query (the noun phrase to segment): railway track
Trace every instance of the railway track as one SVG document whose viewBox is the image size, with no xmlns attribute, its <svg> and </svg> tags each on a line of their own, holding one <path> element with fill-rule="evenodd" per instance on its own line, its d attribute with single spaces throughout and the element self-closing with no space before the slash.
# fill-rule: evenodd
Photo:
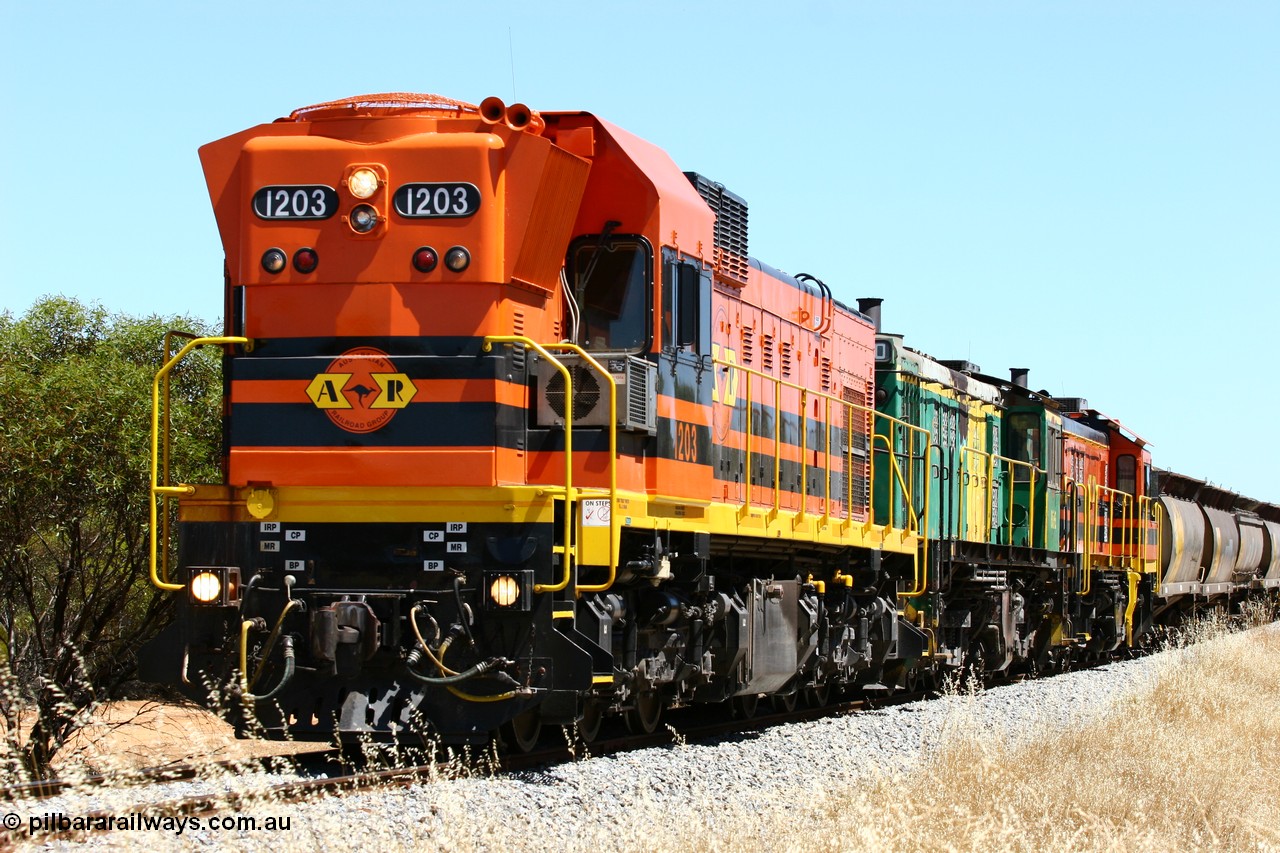
<svg viewBox="0 0 1280 853">
<path fill-rule="evenodd" d="M 218 773 L 240 773 L 253 768 L 264 772 L 300 767 L 319 767 L 327 763 L 337 764 L 340 759 L 337 751 L 331 748 L 309 752 L 193 764 L 181 763 L 145 768 L 134 771 L 101 774 L 71 779 L 45 779 L 0 787 L 0 801 L 15 802 L 27 800 L 45 800 L 71 790 L 110 786 L 117 787 L 137 787 L 161 783 L 191 780 Z"/>
</svg>

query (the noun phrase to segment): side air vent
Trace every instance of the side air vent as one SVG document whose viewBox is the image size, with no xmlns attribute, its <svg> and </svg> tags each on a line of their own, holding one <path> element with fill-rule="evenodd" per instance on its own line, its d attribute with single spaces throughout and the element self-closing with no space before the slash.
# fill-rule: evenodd
<svg viewBox="0 0 1280 853">
<path fill-rule="evenodd" d="M 601 359 L 617 386 L 617 425 L 619 429 L 656 435 L 656 365 L 643 359 L 632 356 Z M 576 355 L 557 356 L 568 370 L 572 380 L 573 423 L 578 427 L 604 427 L 608 425 L 609 409 L 607 388 L 601 375 Z M 537 358 L 534 372 L 538 382 L 537 423 L 543 427 L 565 425 L 566 385 L 564 375 L 549 362 Z"/>
<path fill-rule="evenodd" d="M 594 412 L 601 399 L 600 383 L 593 370 L 581 365 L 572 365 L 567 367 L 572 380 L 573 396 L 572 400 L 575 423 L 582 423 Z M 553 369 L 546 383 L 544 398 L 548 407 L 555 417 L 558 423 L 563 423 L 567 407 L 566 400 L 566 380 L 561 372 Z"/>
<path fill-rule="evenodd" d="M 519 373 L 524 373 L 526 359 L 526 347 L 522 344 L 516 344 L 512 349 L 512 368 Z M 513 335 L 523 336 L 525 332 L 525 314 L 518 310 L 513 312 L 512 325 Z"/>
<path fill-rule="evenodd" d="M 686 172 L 685 175 L 716 216 L 714 235 L 715 269 L 718 276 L 732 283 L 745 284 L 748 279 L 749 262 L 747 231 L 747 206 L 745 200 L 724 188 L 724 186 L 694 172 Z"/>
</svg>

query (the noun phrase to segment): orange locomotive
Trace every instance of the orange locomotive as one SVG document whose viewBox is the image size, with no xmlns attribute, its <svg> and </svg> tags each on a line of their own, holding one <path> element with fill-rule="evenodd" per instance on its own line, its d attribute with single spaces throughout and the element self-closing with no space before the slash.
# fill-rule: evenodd
<svg viewBox="0 0 1280 853">
<path fill-rule="evenodd" d="M 434 96 L 393 94 L 320 104 L 205 146 L 200 152 L 226 253 L 226 336 L 191 343 L 223 346 L 226 390 L 226 482 L 214 485 L 173 484 L 158 462 L 153 483 L 162 522 L 176 500 L 179 550 L 171 572 L 164 527 L 156 526 L 154 581 L 184 590 L 181 619 L 151 650 L 152 671 L 205 699 L 211 686 L 229 684 L 240 697 L 227 712 L 241 726 L 253 718 L 272 736 L 431 733 L 448 741 L 480 741 L 503 725 L 513 743 L 527 748 L 543 723 L 577 723 L 588 738 L 610 713 L 647 732 L 672 705 L 734 701 L 747 711 L 764 695 L 788 705 L 802 691 L 821 701 L 831 686 L 870 684 L 928 654 L 928 632 L 900 614 L 897 596 L 923 590 L 920 525 L 908 524 L 911 489 L 897 491 L 879 519 L 871 506 L 874 326 L 811 276 L 788 276 L 747 257 L 746 204 L 716 183 L 679 171 L 663 151 L 588 113 L 538 113 L 490 99 L 476 107 Z M 160 399 L 178 355 L 156 381 Z M 904 441 L 924 430 L 896 422 Z"/>
</svg>

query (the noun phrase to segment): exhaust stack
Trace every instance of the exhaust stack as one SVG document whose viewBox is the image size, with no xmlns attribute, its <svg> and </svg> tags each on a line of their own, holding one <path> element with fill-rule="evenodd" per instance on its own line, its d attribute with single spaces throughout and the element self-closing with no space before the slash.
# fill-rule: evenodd
<svg viewBox="0 0 1280 853">
<path fill-rule="evenodd" d="M 859 298 L 857 301 L 859 311 L 869 317 L 873 323 L 877 333 L 881 332 L 881 306 L 884 300 L 880 298 Z"/>
</svg>

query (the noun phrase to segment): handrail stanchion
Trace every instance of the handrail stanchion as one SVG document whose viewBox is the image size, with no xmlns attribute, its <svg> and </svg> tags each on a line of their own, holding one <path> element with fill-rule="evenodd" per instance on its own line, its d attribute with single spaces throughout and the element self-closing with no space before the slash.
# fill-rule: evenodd
<svg viewBox="0 0 1280 853">
<path fill-rule="evenodd" d="M 559 592 L 568 587 L 572 577 L 572 550 L 574 514 L 574 493 L 572 483 L 572 448 L 573 420 L 572 411 L 573 385 L 571 372 L 543 346 L 525 336 L 507 335 L 485 336 L 482 352 L 490 352 L 494 343 L 513 344 L 522 344 L 535 350 L 561 373 L 565 381 L 565 483 L 563 488 L 565 504 L 562 553 L 564 572 L 560 581 L 552 584 L 534 584 L 534 593 Z"/>
<path fill-rule="evenodd" d="M 193 495 L 196 487 L 186 484 L 170 485 L 168 463 L 169 456 L 168 378 L 171 371 L 193 350 L 203 345 L 247 345 L 251 343 L 250 338 L 235 336 L 212 337 L 193 337 L 161 367 L 153 379 L 150 448 L 149 551 L 149 574 L 152 584 L 160 589 L 172 591 L 183 589 L 185 585 L 172 583 L 167 579 L 168 515 L 167 497 Z M 166 576 L 163 580 L 159 575 L 157 497 L 165 507 L 166 523 L 164 527 L 166 555 L 165 560 Z M 161 383 L 165 389 L 164 482 L 160 482 Z M 165 352 L 167 357 L 170 338 L 166 335 Z"/>
<path fill-rule="evenodd" d="M 564 343 L 543 345 L 550 350 L 562 350 L 576 353 L 603 377 L 609 392 L 609 491 L 610 509 L 609 538 L 610 560 L 606 581 L 600 584 L 576 585 L 576 593 L 608 591 L 616 581 L 620 544 L 620 535 L 615 510 L 617 503 L 617 384 L 615 379 L 597 360 L 576 344 Z"/>
</svg>

